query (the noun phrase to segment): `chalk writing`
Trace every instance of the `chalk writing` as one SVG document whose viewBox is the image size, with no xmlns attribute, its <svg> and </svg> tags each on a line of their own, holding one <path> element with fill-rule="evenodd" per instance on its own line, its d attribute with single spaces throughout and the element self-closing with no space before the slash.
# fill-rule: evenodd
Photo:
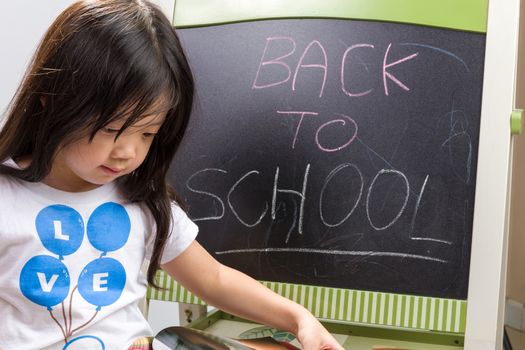
<svg viewBox="0 0 525 350">
<path fill-rule="evenodd" d="M 291 37 L 268 37 L 252 84 L 252 89 L 263 89 L 273 87 L 287 83 L 290 79 L 292 69 L 285 59 L 292 57 L 295 52 L 297 45 L 295 39 Z M 292 81 L 291 90 L 296 92 L 296 83 L 299 70 L 306 68 L 312 69 L 313 68 L 322 70 L 323 74 L 318 97 L 322 98 L 325 87 L 329 70 L 327 52 L 322 43 L 317 40 L 313 40 L 306 47 L 300 57 L 296 65 Z M 417 52 L 392 62 L 388 61 L 390 52 L 393 44 L 389 43 L 383 56 L 382 67 L 382 78 L 385 95 L 389 96 L 389 91 L 387 81 L 390 80 L 402 89 L 406 91 L 411 90 L 408 86 L 399 80 L 389 69 L 411 60 L 420 54 Z M 344 94 L 350 97 L 362 97 L 367 95 L 373 91 L 373 89 L 354 93 L 349 91 L 346 86 L 347 60 L 351 51 L 360 48 L 364 48 L 375 49 L 374 44 L 362 43 L 352 45 L 346 49 L 342 56 L 340 66 L 340 75 L 341 89 Z M 304 64 L 303 61 L 313 46 L 321 53 L 322 59 L 320 63 Z M 279 51 L 275 48 L 283 46 L 283 42 L 291 44 L 290 50 L 283 55 L 271 58 L 269 52 L 274 51 Z M 282 80 L 283 72 L 283 68 L 286 77 Z M 269 81 L 261 84 L 258 80 Z M 278 80 L 270 82 L 272 78 Z"/>
<path fill-rule="evenodd" d="M 345 70 L 347 57 L 350 52 L 351 51 L 357 48 L 374 48 L 374 45 L 370 44 L 356 44 L 351 46 L 347 49 L 346 50 L 343 55 L 341 67 L 341 72 L 340 76 L 341 86 L 342 91 L 347 95 L 351 97 L 357 97 L 364 96 L 370 93 L 374 89 L 370 89 L 362 92 L 354 93 L 348 91 L 345 85 Z"/>
<path fill-rule="evenodd" d="M 321 221 L 326 227 L 333 228 L 343 225 L 352 215 L 360 203 L 364 190 L 364 181 L 362 173 L 357 165 L 350 163 L 343 163 L 332 169 L 324 181 L 320 192 L 317 211 Z M 410 193 L 410 186 L 407 177 L 400 171 L 392 169 L 380 169 L 373 178 L 366 192 L 366 200 L 364 204 L 368 223 L 375 231 L 382 231 L 394 225 L 405 211 Z M 350 179 L 352 174 L 357 175 L 359 189 L 351 208 L 340 221 L 333 223 L 328 222 L 324 213 L 323 204 L 326 200 L 325 190 L 335 176 L 347 168 L 354 170 L 344 178 Z M 405 192 L 402 203 L 394 217 L 384 225 L 376 224 L 370 213 L 371 208 L 374 204 L 370 199 L 372 194 L 376 189 L 376 183 L 380 177 L 392 177 L 401 179 L 401 189 Z M 304 172 L 301 190 L 279 188 L 279 180 L 281 167 L 277 167 L 274 174 L 274 180 L 271 189 L 271 220 L 276 220 L 277 202 L 280 193 L 294 196 L 300 200 L 298 217 L 294 216 L 292 228 L 297 227 L 297 234 L 303 234 L 303 226 L 306 204 L 311 205 L 307 195 L 308 191 L 308 178 L 310 171 L 310 164 L 307 164 Z M 264 201 L 264 208 L 259 216 L 253 223 L 249 223 L 240 217 L 231 200 L 232 193 L 237 190 L 238 186 L 249 177 L 253 175 L 260 175 L 259 170 L 251 170 L 240 176 L 229 189 L 226 200 L 231 211 L 236 218 L 242 225 L 250 228 L 261 224 L 268 213 L 268 203 Z M 190 181 L 200 174 L 212 172 L 217 172 L 228 175 L 228 170 L 220 169 L 203 169 L 190 176 L 186 185 L 192 192 L 206 195 L 220 203 L 221 215 L 212 215 L 200 218 L 192 218 L 196 221 L 211 220 L 221 220 L 224 216 L 224 202 L 220 196 L 207 190 L 199 189 L 190 186 Z M 447 244 L 453 244 L 449 241 L 432 238 L 417 237 L 413 234 L 416 217 L 429 176 L 427 175 L 420 190 L 411 219 L 411 229 L 406 233 L 411 240 L 424 240 Z M 218 179 L 214 177 L 203 183 L 217 183 Z M 331 198 L 330 202 L 341 202 L 342 198 Z M 291 231 L 287 232 L 286 242 L 290 237 Z"/>
<path fill-rule="evenodd" d="M 309 170 L 310 168 L 310 164 L 307 164 L 306 169 L 304 174 L 304 178 L 302 186 L 302 191 L 300 192 L 294 190 L 286 189 L 282 189 L 278 188 L 279 172 L 279 168 L 278 166 L 275 173 L 274 182 L 272 200 L 272 219 L 275 219 L 275 212 L 277 196 L 277 193 L 286 193 L 299 196 L 301 200 L 300 205 L 299 214 L 298 231 L 299 235 L 303 233 L 303 226 L 302 228 L 304 213 L 304 206 L 306 198 L 306 190 Z"/>
<path fill-rule="evenodd" d="M 381 169 L 376 175 L 372 181 L 370 188 L 367 194 L 366 203 L 366 211 L 369 222 L 375 230 L 384 230 L 393 225 L 399 218 L 402 214 L 407 204 L 410 190 L 408 180 L 405 175 L 401 172 L 396 170 L 388 169 Z M 393 174 L 402 178 L 403 182 L 406 187 L 406 194 L 403 203 L 396 216 L 387 224 L 383 226 L 376 226 L 370 216 L 370 196 L 372 192 L 374 185 L 380 176 L 384 176 L 388 174 Z"/>
<path fill-rule="evenodd" d="M 227 197 L 227 201 L 230 208 L 232 212 L 241 223 L 247 227 L 253 227 L 260 223 L 268 210 L 268 205 L 269 204 L 265 203 L 265 208 L 263 212 L 260 216 L 258 220 L 257 220 L 252 224 L 250 224 L 241 219 L 239 215 L 234 208 L 231 202 L 231 196 L 233 192 L 240 183 L 246 178 L 252 174 L 259 174 L 259 171 L 255 170 L 254 170 L 247 173 L 240 178 L 231 188 L 228 193 Z M 217 198 L 216 195 L 215 198 Z"/>
<path fill-rule="evenodd" d="M 294 39 L 289 37 L 271 37 L 266 39 L 267 41 L 261 59 L 252 87 L 254 89 L 260 89 L 269 87 L 279 85 L 288 81 L 291 75 L 291 70 L 289 66 L 281 60 L 293 54 L 295 50 L 296 46 Z M 270 65 L 277 65 L 283 67 L 286 71 L 286 78 L 279 81 L 267 84 L 259 85 L 257 83 L 260 73 L 261 68 Z M 292 43 L 292 49 L 287 53 L 281 56 L 271 59 L 265 60 L 269 45 L 274 41 L 286 41 Z"/>
<path fill-rule="evenodd" d="M 467 72 L 471 72 L 468 66 L 465 61 L 455 54 L 449 51 L 445 50 L 441 48 L 430 45 L 418 43 L 401 43 L 398 45 L 405 46 L 413 46 L 430 49 L 442 53 L 451 57 L 458 61 L 463 65 Z"/>
<path fill-rule="evenodd" d="M 338 255 L 365 256 L 369 257 L 380 256 L 393 257 L 405 259 L 407 258 L 411 259 L 431 261 L 441 263 L 447 263 L 447 261 L 442 259 L 419 255 L 402 253 L 392 252 L 362 251 L 352 251 L 330 250 L 299 248 L 261 248 L 259 249 L 243 249 L 220 251 L 214 252 L 219 255 L 233 254 L 252 253 L 260 252 L 273 253 L 302 253 L 315 254 Z"/>
<path fill-rule="evenodd" d="M 453 171 L 457 177 L 467 184 L 470 183 L 472 155 L 472 143 L 470 134 L 468 132 L 468 122 L 462 110 L 453 110 L 447 114 L 450 118 L 450 131 L 447 139 L 442 143 L 442 147 L 448 147 L 449 159 Z M 461 159 L 461 156 L 457 150 L 464 150 L 467 149 L 466 159 Z"/>
<path fill-rule="evenodd" d="M 401 63 L 412 59 L 418 55 L 418 53 L 415 53 L 403 58 L 391 63 L 387 64 L 387 60 L 390 49 L 392 44 L 390 43 L 388 46 L 384 56 L 383 65 L 383 74 L 384 90 L 386 95 L 389 95 L 387 83 L 387 78 L 391 79 L 395 83 L 405 91 L 409 91 L 410 90 L 407 86 L 397 79 L 394 75 L 387 71 L 387 67 L 388 68 L 392 67 Z"/>
<path fill-rule="evenodd" d="M 215 195 L 215 194 L 204 191 L 194 189 L 190 184 L 191 181 L 200 174 L 208 172 L 218 172 L 226 174 L 227 173 L 225 170 L 213 168 L 207 168 L 199 171 L 190 176 L 186 182 L 186 186 L 191 192 L 205 195 L 215 199 L 220 204 L 221 210 L 220 215 L 198 218 L 193 218 L 193 221 L 197 221 L 214 220 L 220 219 L 224 216 L 225 208 L 224 203 L 219 196 Z"/>
<path fill-rule="evenodd" d="M 327 55 L 325 49 L 318 40 L 314 40 L 307 46 L 300 58 L 295 71 L 293 80 L 292 85 L 292 90 L 295 90 L 295 85 L 297 77 L 298 72 L 300 68 L 319 68 L 323 70 L 323 79 L 319 95 L 319 97 L 322 97 L 327 77 L 328 63 Z M 323 56 L 323 64 L 303 64 L 303 59 L 304 61 L 306 55 L 310 49 L 314 44 L 318 47 Z"/>
<path fill-rule="evenodd" d="M 343 119 L 337 119 L 327 122 L 320 126 L 316 132 L 315 139 L 317 146 L 322 150 L 326 152 L 332 152 L 339 151 L 345 148 L 353 142 L 357 135 L 358 127 L 356 122 L 350 117 L 342 114 L 337 114 Z M 338 147 L 334 148 L 327 148 L 322 146 L 319 137 L 320 131 L 329 125 L 336 123 L 341 124 L 345 126 L 348 120 L 353 126 L 354 131 L 349 140 L 344 144 Z"/>
<path fill-rule="evenodd" d="M 364 186 L 362 174 L 358 167 L 353 164 L 349 163 L 345 163 L 340 165 L 331 171 L 327 177 L 322 187 L 319 202 L 319 216 L 325 226 L 330 227 L 335 227 L 339 226 L 347 220 L 352 214 L 358 205 L 360 200 L 363 193 L 363 186 Z M 360 187 L 357 198 L 354 204 L 351 209 L 343 219 L 338 222 L 334 224 L 328 223 L 323 214 L 323 198 L 326 188 L 330 182 L 333 177 L 342 170 L 349 167 L 353 168 L 357 173 L 359 177 L 359 181 Z"/>
<path fill-rule="evenodd" d="M 315 143 L 319 149 L 325 152 L 334 152 L 339 151 L 345 148 L 351 144 L 357 136 L 358 126 L 354 119 L 348 116 L 338 113 L 334 113 L 340 118 L 323 123 L 317 130 L 315 134 Z M 342 145 L 334 148 L 325 147 L 321 145 L 320 136 L 321 131 L 326 127 L 332 124 L 340 124 L 345 127 L 348 121 L 353 127 L 353 131 L 348 141 Z M 303 121 L 305 115 L 317 116 L 320 114 L 317 112 L 303 111 L 277 111 L 278 114 L 299 115 L 300 117 L 297 126 L 295 130 L 294 137 L 292 143 L 292 149 L 296 148 L 295 147 L 299 132 L 300 127 L 301 128 Z"/>
<path fill-rule="evenodd" d="M 301 126 L 305 115 L 309 115 L 316 116 L 319 114 L 317 112 L 299 111 L 277 111 L 278 114 L 299 115 L 300 115 L 300 118 L 296 128 L 292 144 L 292 150 L 293 148 L 294 150 L 300 128 Z"/>
<path fill-rule="evenodd" d="M 450 245 L 453 243 L 452 242 L 444 240 L 426 237 L 422 237 L 416 236 L 413 233 L 414 231 L 417 214 L 420 206 L 422 197 L 428 181 L 429 175 L 427 175 L 424 180 L 420 191 L 416 201 L 415 207 L 411 222 L 411 230 L 410 239 L 414 240 L 429 241 L 441 243 Z"/>
</svg>

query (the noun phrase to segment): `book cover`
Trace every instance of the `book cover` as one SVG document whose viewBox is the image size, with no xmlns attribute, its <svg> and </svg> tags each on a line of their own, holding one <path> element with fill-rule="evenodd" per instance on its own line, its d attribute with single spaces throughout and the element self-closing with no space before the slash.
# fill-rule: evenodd
<svg viewBox="0 0 525 350">
<path fill-rule="evenodd" d="M 156 350 L 299 350 L 297 347 L 285 341 L 278 341 L 269 336 L 264 336 L 259 338 L 247 339 L 233 339 L 219 336 L 206 332 L 190 328 L 174 326 L 162 330 L 155 336 L 152 347 Z"/>
</svg>

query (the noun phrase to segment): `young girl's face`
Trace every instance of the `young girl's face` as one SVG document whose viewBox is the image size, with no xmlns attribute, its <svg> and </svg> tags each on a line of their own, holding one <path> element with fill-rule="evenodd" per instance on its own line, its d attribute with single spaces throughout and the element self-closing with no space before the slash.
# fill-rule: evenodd
<svg viewBox="0 0 525 350">
<path fill-rule="evenodd" d="M 156 134 L 157 134 L 165 119 L 165 112 L 144 116 L 134 124 L 125 129 L 116 140 L 115 137 L 125 121 L 124 119 L 113 122 L 97 132 L 90 143 L 88 135 L 59 149 L 53 163 L 51 171 L 48 176 L 44 179 L 44 183 L 61 190 L 72 192 L 86 191 L 110 182 L 121 176 L 131 173 L 140 166 L 146 157 Z"/>
</svg>

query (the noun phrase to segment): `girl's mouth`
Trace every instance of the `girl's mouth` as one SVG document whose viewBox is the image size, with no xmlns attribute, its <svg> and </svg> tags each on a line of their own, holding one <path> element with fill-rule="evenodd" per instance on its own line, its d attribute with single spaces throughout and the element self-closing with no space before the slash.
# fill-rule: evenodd
<svg viewBox="0 0 525 350">
<path fill-rule="evenodd" d="M 121 173 L 122 173 L 123 169 L 113 168 L 102 165 L 101 167 L 103 171 L 107 173 L 108 174 L 113 175 L 117 175 Z"/>
</svg>

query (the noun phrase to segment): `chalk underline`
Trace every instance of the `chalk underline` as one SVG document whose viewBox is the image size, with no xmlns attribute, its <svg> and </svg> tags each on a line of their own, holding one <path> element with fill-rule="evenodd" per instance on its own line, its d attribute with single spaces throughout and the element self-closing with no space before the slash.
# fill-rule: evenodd
<svg viewBox="0 0 525 350">
<path fill-rule="evenodd" d="M 296 248 L 254 248 L 250 249 L 237 249 L 221 251 L 216 251 L 216 255 L 238 254 L 253 253 L 258 253 L 262 252 L 267 253 L 281 253 L 285 252 L 294 253 L 322 254 L 331 255 L 340 255 L 363 256 L 373 256 L 392 257 L 424 260 L 442 263 L 448 263 L 448 261 L 442 259 L 420 255 L 391 252 L 363 251 L 326 250 L 320 249 Z"/>
</svg>

